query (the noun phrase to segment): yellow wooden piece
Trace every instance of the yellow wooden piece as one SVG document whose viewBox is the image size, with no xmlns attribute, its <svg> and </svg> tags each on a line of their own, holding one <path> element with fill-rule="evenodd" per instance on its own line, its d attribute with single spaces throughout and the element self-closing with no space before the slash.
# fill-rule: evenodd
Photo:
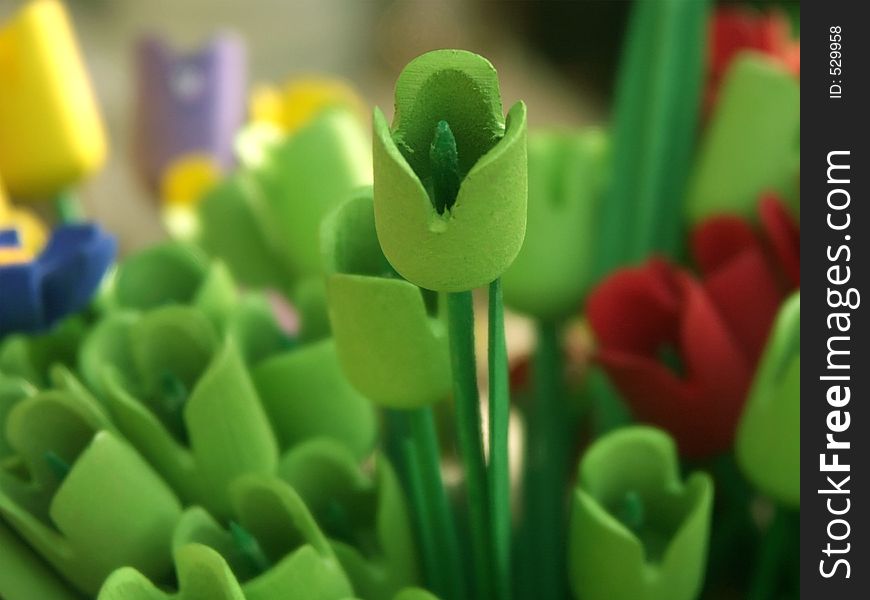
<svg viewBox="0 0 870 600">
<path fill-rule="evenodd" d="M 191 153 L 178 158 L 166 169 L 162 179 L 160 196 L 163 203 L 169 205 L 180 205 L 195 206 L 205 194 L 220 180 L 222 170 L 214 158 L 207 154 Z"/>
<path fill-rule="evenodd" d="M 30 262 L 33 258 L 32 254 L 28 253 L 24 248 L 6 248 L 0 247 L 0 267 L 7 265 L 25 263 Z"/>
<path fill-rule="evenodd" d="M 3 181 L 0 177 L 0 229 L 17 229 L 21 240 L 21 251 L 27 260 L 39 253 L 46 243 L 48 234 L 45 226 L 36 216 L 26 209 L 16 209 L 8 200 L 5 194 Z M 9 252 L 6 259 L 0 258 L 0 264 L 9 264 L 13 259 L 7 258 L 13 254 Z M 13 262 L 22 262 L 17 260 Z"/>
<path fill-rule="evenodd" d="M 269 122 L 277 125 L 286 133 L 291 133 L 308 122 L 323 110 L 338 106 L 350 110 L 362 120 L 366 114 L 365 104 L 353 87 L 339 79 L 313 76 L 293 79 L 286 83 L 281 89 L 271 86 L 258 86 L 252 93 L 250 99 L 251 119 L 255 122 Z"/>
<path fill-rule="evenodd" d="M 20 199 L 48 199 L 100 167 L 107 153 L 106 137 L 93 92 L 69 19 L 63 6 L 58 0 L 31 0 L 12 19 L 0 28 L 0 168 L 10 193 Z"/>
</svg>

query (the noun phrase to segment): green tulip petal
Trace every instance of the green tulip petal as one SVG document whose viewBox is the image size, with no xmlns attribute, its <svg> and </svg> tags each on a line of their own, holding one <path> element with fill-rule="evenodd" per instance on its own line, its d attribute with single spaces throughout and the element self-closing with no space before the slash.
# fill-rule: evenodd
<svg viewBox="0 0 870 600">
<path fill-rule="evenodd" d="M 277 462 L 278 446 L 264 409 L 260 403 L 254 385 L 234 344 L 228 343 L 217 356 L 196 385 L 185 408 L 185 418 L 198 473 L 203 487 L 200 502 L 218 515 L 226 514 L 230 509 L 226 489 L 239 475 L 256 473 L 268 474 L 273 472 Z"/>
<path fill-rule="evenodd" d="M 107 303 L 112 307 L 145 310 L 171 303 L 186 304 L 193 299 L 205 276 L 208 263 L 206 257 L 194 246 L 179 242 L 170 242 L 151 247 L 125 259 L 118 269 L 110 285 Z"/>
<path fill-rule="evenodd" d="M 79 600 L 82 598 L 66 585 L 42 560 L 39 556 L 0 520 L 0 596 L 6 600 Z"/>
<path fill-rule="evenodd" d="M 327 279 L 330 319 L 339 359 L 350 383 L 364 395 L 380 405 L 403 408 L 427 405 L 445 398 L 449 393 L 451 381 L 446 329 L 440 321 L 429 317 L 419 288 L 395 277 L 380 248 L 375 227 L 371 188 L 358 191 L 325 219 L 322 229 L 323 253 L 329 275 Z"/>
<path fill-rule="evenodd" d="M 736 58 L 726 75 L 715 112 L 701 145 L 686 206 L 690 221 L 695 222 L 719 213 L 734 213 L 755 219 L 758 198 L 764 192 L 775 191 L 788 200 L 796 213 L 799 209 L 797 192 L 799 169 L 800 87 L 796 78 L 774 62 L 756 54 L 746 53 Z"/>
<path fill-rule="evenodd" d="M 382 251 L 377 236 L 373 205 L 373 191 L 371 185 L 356 190 L 323 220 L 321 227 L 321 250 L 326 274 L 343 273 L 384 277 L 393 275 L 392 269 Z"/>
<path fill-rule="evenodd" d="M 36 393 L 36 388 L 23 379 L 4 375 L 0 372 L 0 462 L 12 453 L 12 449 L 6 440 L 5 425 L 9 414 L 18 402 Z"/>
<path fill-rule="evenodd" d="M 430 178 L 429 150 L 436 124 L 440 121 L 446 121 L 453 131 L 459 153 L 460 171 L 463 175 L 469 172 L 477 161 L 497 144 L 504 133 L 505 126 L 497 74 L 491 63 L 481 56 L 462 50 L 438 50 L 421 55 L 410 62 L 403 70 L 396 83 L 393 140 L 422 182 Z"/>
<path fill-rule="evenodd" d="M 316 276 L 322 273 L 319 238 L 319 229 L 323 217 L 352 190 L 360 186 L 371 184 L 371 145 L 356 116 L 346 110 L 332 109 L 322 113 L 271 150 L 263 164 L 254 171 L 254 176 L 262 191 L 267 210 L 263 212 L 260 229 L 281 253 L 285 262 L 296 277 Z"/>
<path fill-rule="evenodd" d="M 358 191 L 324 220 L 321 234 L 326 269 L 330 319 L 339 359 L 350 383 L 365 396 L 380 405 L 406 408 L 434 403 L 446 397 L 450 390 L 450 365 L 446 329 L 440 321 L 429 317 L 420 289 L 408 282 L 394 277 L 392 269 L 381 251 L 375 226 L 371 187 Z"/>
<path fill-rule="evenodd" d="M 209 320 L 198 310 L 182 306 L 168 306 L 140 315 L 114 313 L 98 325 L 82 349 L 83 371 L 100 381 L 105 400 L 120 429 L 155 467 L 162 473 L 185 501 L 200 503 L 220 516 L 229 512 L 228 484 L 243 473 L 272 473 L 277 462 L 278 450 L 274 435 L 233 335 L 220 342 Z M 190 391 L 174 411 L 164 406 L 165 398 L 161 393 L 161 382 L 168 372 L 182 390 Z M 228 330 L 238 327 L 230 317 Z"/>
<path fill-rule="evenodd" d="M 261 223 L 269 219 L 263 215 L 267 209 L 261 192 L 249 173 L 242 172 L 231 175 L 207 193 L 197 209 L 200 223 L 198 241 L 209 254 L 222 260 L 238 280 L 252 287 L 274 287 L 285 291 L 289 290 L 294 274 L 281 262 L 281 258 L 273 244 L 264 235 L 261 229 Z"/>
<path fill-rule="evenodd" d="M 449 395 L 451 380 L 446 326 L 436 319 L 429 317 L 419 288 L 403 280 L 341 274 L 335 274 L 328 278 L 328 291 L 330 302 L 330 316 L 339 360 L 350 382 L 364 395 L 380 405 L 396 408 L 411 408 L 428 405 L 442 400 Z"/>
<path fill-rule="evenodd" d="M 225 327 L 227 336 L 235 340 L 244 357 L 247 364 L 257 364 L 269 356 L 283 350 L 295 342 L 280 327 L 276 321 L 272 306 L 267 298 L 260 294 L 246 294 L 239 301 L 229 316 Z"/>
<path fill-rule="evenodd" d="M 505 302 L 515 309 L 542 319 L 551 320 L 561 318 L 576 310 L 592 281 L 595 257 L 598 216 L 608 163 L 606 137 L 601 131 L 590 130 L 579 133 L 550 133 L 531 135 L 528 146 L 529 182 L 528 217 L 525 240 L 517 257 L 502 277 Z"/>
<path fill-rule="evenodd" d="M 124 568 L 117 571 L 108 578 L 101 591 L 98 600 L 167 600 L 171 598 L 175 600 L 246 600 L 241 588 L 223 558 L 211 548 L 198 544 L 189 544 L 176 550 L 175 554 L 179 583 L 179 591 L 175 594 L 170 595 L 162 591 L 136 570 L 131 568 Z"/>
<path fill-rule="evenodd" d="M 227 266 L 220 262 L 212 262 L 209 266 L 204 278 L 193 299 L 191 304 L 199 309 L 210 318 L 217 329 L 221 330 L 239 301 L 239 294 L 234 280 Z"/>
<path fill-rule="evenodd" d="M 788 299 L 781 308 L 759 366 L 738 428 L 736 446 L 738 461 L 747 478 L 767 494 L 791 507 L 799 508 L 800 504 L 800 296 L 799 292 Z"/>
<path fill-rule="evenodd" d="M 226 531 L 204 511 L 194 508 L 186 512 L 176 532 L 173 544 L 177 549 L 192 543 L 204 544 L 215 549 L 226 559 L 242 582 L 242 589 L 247 600 L 272 600 L 276 598 L 298 598 L 302 600 L 337 600 L 351 595 L 352 588 L 328 543 L 301 499 L 286 483 L 270 478 L 247 476 L 238 480 L 233 486 L 233 499 L 234 511 L 241 526 L 255 538 L 273 565 L 263 573 L 257 574 L 250 569 L 230 533 Z"/>
<path fill-rule="evenodd" d="M 0 515 L 38 552 L 71 583 L 84 593 L 95 594 L 105 577 L 120 566 L 131 565 L 159 581 L 169 573 L 169 541 L 171 532 L 181 513 L 180 503 L 166 485 L 132 448 L 109 431 L 97 431 L 94 417 L 68 394 L 58 391 L 41 393 L 19 403 L 10 415 L 8 426 L 10 442 L 27 463 L 34 479 L 31 485 L 51 494 L 46 512 L 29 510 L 6 492 L 15 490 L 7 476 L 0 479 Z M 69 464 L 69 473 L 59 482 L 44 459 L 49 451 Z"/>
<path fill-rule="evenodd" d="M 599 439 L 587 452 L 581 462 L 579 484 L 574 496 L 571 520 L 569 569 L 575 594 L 583 599 L 634 600 L 692 600 L 699 593 L 704 574 L 712 503 L 712 480 L 704 473 L 693 474 L 685 484 L 680 483 L 676 451 L 673 440 L 661 430 L 639 426 L 617 430 Z M 634 494 L 643 505 L 645 514 L 642 525 L 633 531 L 616 517 L 629 494 Z"/>
<path fill-rule="evenodd" d="M 183 409 L 183 419 L 188 441 L 185 445 L 139 400 L 125 389 L 116 375 L 107 375 L 108 400 L 119 427 L 151 463 L 159 470 L 186 501 L 199 503 L 221 516 L 229 512 L 228 485 L 240 475 L 248 473 L 272 473 L 277 462 L 278 445 L 236 345 L 229 341 L 213 358 L 194 385 Z"/>
<path fill-rule="evenodd" d="M 58 364 L 74 366 L 76 362 L 76 354 L 87 330 L 86 322 L 79 316 L 72 316 L 62 321 L 49 332 L 36 335 L 17 334 L 8 336 L 0 342 L 0 373 L 21 377 L 37 387 L 49 386 L 49 373 L 53 365 Z"/>
<path fill-rule="evenodd" d="M 299 332 L 299 341 L 308 343 L 322 340 L 330 335 L 330 326 L 328 312 L 325 283 L 322 277 L 317 276 L 303 278 L 293 290 L 292 302 L 298 313 L 300 325 Z"/>
<path fill-rule="evenodd" d="M 253 380 L 283 450 L 308 438 L 326 436 L 344 443 L 357 457 L 364 457 L 372 450 L 377 434 L 376 413 L 371 402 L 356 391 L 347 380 L 340 367 L 333 340 L 327 339 L 271 357 L 260 364 L 253 371 Z"/>
<path fill-rule="evenodd" d="M 388 600 L 399 590 L 418 581 L 416 553 L 407 504 L 394 471 L 384 457 L 378 456 L 374 480 L 363 474 L 354 455 L 339 443 L 328 439 L 314 439 L 298 445 L 284 456 L 279 467 L 280 477 L 292 485 L 318 520 L 332 544 L 335 553 L 354 586 L 355 591 L 367 600 Z"/>
<path fill-rule="evenodd" d="M 188 389 L 192 388 L 197 379 L 204 371 L 219 343 L 215 329 L 202 313 L 194 309 L 182 306 L 168 306 L 147 312 L 133 326 L 130 332 L 130 354 L 137 371 L 136 378 L 141 384 L 143 393 L 151 396 L 158 388 L 162 375 L 171 371 Z"/>
</svg>

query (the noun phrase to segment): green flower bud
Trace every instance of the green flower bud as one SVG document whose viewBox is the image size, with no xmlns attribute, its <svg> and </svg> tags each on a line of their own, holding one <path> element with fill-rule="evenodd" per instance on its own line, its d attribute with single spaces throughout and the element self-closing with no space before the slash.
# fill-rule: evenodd
<svg viewBox="0 0 870 600">
<path fill-rule="evenodd" d="M 499 277 L 511 263 L 522 246 L 526 222 L 527 171 L 526 166 L 526 108 L 519 101 L 504 119 L 496 71 L 486 59 L 466 51 L 439 50 L 424 54 L 407 65 L 397 80 L 395 92 L 395 115 L 391 129 L 379 108 L 374 111 L 374 199 L 377 233 L 385 255 L 397 272 L 417 286 L 438 291 L 461 291 L 484 285 Z"/>
<path fill-rule="evenodd" d="M 367 600 L 389 600 L 402 588 L 417 583 L 419 579 L 413 533 L 407 503 L 395 473 L 385 457 L 378 455 L 374 477 L 367 475 L 360 469 L 358 460 L 343 446 L 329 439 L 314 439 L 299 445 L 283 457 L 278 471 L 281 478 L 289 483 L 304 501 L 327 537 L 337 557 L 352 583 L 356 593 Z"/>
<path fill-rule="evenodd" d="M 116 434 L 101 406 L 78 385 L 68 371 L 58 367 L 54 372 L 55 388 L 18 400 L 6 419 L 5 434 L 13 454 L 3 461 L 6 468 L 0 469 L 0 517 L 39 555 L 80 592 L 93 595 L 111 572 L 123 565 L 133 566 L 158 581 L 166 578 L 170 569 L 169 543 L 172 531 L 181 515 L 181 505 L 168 486 L 136 452 Z"/>
<path fill-rule="evenodd" d="M 343 443 L 358 457 L 368 456 L 377 438 L 377 419 L 373 404 L 353 388 L 340 368 L 334 341 L 330 338 L 274 355 L 258 364 L 252 372 L 254 383 L 283 450 L 309 438 L 325 436 Z"/>
<path fill-rule="evenodd" d="M 505 303 L 521 312 L 543 319 L 558 319 L 576 311 L 592 281 L 598 228 L 598 211 L 605 181 L 607 139 L 601 131 L 589 130 L 578 133 L 538 133 L 530 136 L 528 148 L 528 171 L 529 185 L 528 218 L 525 240 L 517 258 L 502 277 Z"/>
<path fill-rule="evenodd" d="M 177 242 L 171 242 L 151 247 L 127 259 L 119 266 L 104 295 L 104 304 L 108 311 L 125 310 L 145 311 L 167 305 L 179 304 L 198 308 L 219 332 L 233 337 L 247 360 L 254 362 L 286 346 L 287 338 L 275 321 L 269 302 L 263 295 L 254 293 L 240 294 L 230 272 L 221 262 L 211 261 L 197 247 Z"/>
<path fill-rule="evenodd" d="M 273 149 L 255 172 L 256 179 L 262 187 L 269 210 L 269 220 L 263 228 L 281 243 L 280 248 L 288 265 L 301 277 L 321 274 L 319 231 L 322 218 L 356 187 L 370 184 L 372 179 L 369 141 L 356 116 L 345 110 L 334 109 L 326 111 L 302 127 Z"/>
<path fill-rule="evenodd" d="M 208 319 L 195 308 L 171 305 L 144 313 L 115 312 L 98 324 L 83 345 L 81 356 L 81 371 L 101 394 L 121 431 L 164 476 L 186 502 L 201 504 L 219 516 L 229 511 L 228 485 L 240 475 L 248 473 L 271 473 L 277 464 L 278 446 L 266 414 L 237 345 L 231 337 L 221 341 Z"/>
<path fill-rule="evenodd" d="M 409 408 L 427 405 L 441 400 L 449 394 L 451 382 L 446 326 L 428 314 L 422 291 L 414 285 L 395 276 L 379 246 L 375 226 L 371 192 L 369 188 L 359 192 L 333 212 L 324 222 L 322 235 L 326 270 L 332 273 L 327 278 L 328 301 L 332 328 L 339 360 L 351 384 L 364 395 L 377 404 L 394 408 Z"/>
<path fill-rule="evenodd" d="M 760 362 L 737 430 L 736 449 L 738 461 L 747 478 L 767 494 L 790 507 L 799 508 L 800 504 L 800 296 L 798 292 L 785 301 L 773 326 L 766 349 Z"/>
<path fill-rule="evenodd" d="M 694 473 L 684 484 L 680 479 L 676 449 L 673 440 L 663 431 L 649 427 L 634 426 L 613 431 L 596 441 L 585 454 L 580 465 L 578 485 L 574 493 L 570 527 L 569 571 L 575 597 L 585 600 L 693 600 L 700 592 L 705 569 L 713 491 L 712 479 L 704 473 Z"/>
<path fill-rule="evenodd" d="M 352 596 L 352 586 L 329 543 L 300 497 L 291 487 L 277 479 L 250 476 L 242 478 L 232 486 L 233 506 L 233 520 L 226 530 L 201 508 L 191 508 L 185 512 L 176 530 L 173 542 L 176 552 L 192 544 L 202 544 L 218 552 L 229 565 L 240 585 L 246 600 L 274 600 L 278 598 L 290 598 L 302 600 L 340 600 Z"/>
<path fill-rule="evenodd" d="M 197 208 L 198 222 L 196 241 L 210 255 L 224 262 L 240 282 L 253 287 L 273 287 L 286 293 L 292 287 L 293 276 L 275 245 L 264 235 L 262 223 L 268 222 L 267 207 L 262 192 L 248 171 L 242 170 L 231 175 L 219 183 L 206 194 Z"/>
<path fill-rule="evenodd" d="M 793 211 L 798 212 L 800 104 L 800 89 L 798 80 L 783 68 L 769 60 L 751 54 L 736 57 L 726 75 L 715 112 L 703 138 L 687 198 L 686 210 L 689 220 L 694 223 L 716 214 L 732 213 L 754 218 L 759 197 L 764 192 L 772 191 L 789 200 Z"/>
</svg>

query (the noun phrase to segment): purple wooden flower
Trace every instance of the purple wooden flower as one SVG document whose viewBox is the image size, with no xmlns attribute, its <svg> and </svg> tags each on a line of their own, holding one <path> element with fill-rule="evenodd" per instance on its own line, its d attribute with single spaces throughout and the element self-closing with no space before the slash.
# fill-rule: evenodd
<svg viewBox="0 0 870 600">
<path fill-rule="evenodd" d="M 144 37 L 136 47 L 135 159 L 141 175 L 151 189 L 156 190 L 167 167 L 181 156 L 189 154 L 203 154 L 213 157 L 221 167 L 230 167 L 233 161 L 233 141 L 236 132 L 244 122 L 246 107 L 246 54 L 243 42 L 237 36 L 225 33 L 216 36 L 202 48 L 188 54 L 180 54 L 156 37 Z"/>
</svg>

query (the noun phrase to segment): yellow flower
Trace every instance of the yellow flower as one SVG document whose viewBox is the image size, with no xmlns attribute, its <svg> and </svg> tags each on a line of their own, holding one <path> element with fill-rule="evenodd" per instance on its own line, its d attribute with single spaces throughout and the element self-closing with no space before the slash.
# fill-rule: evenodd
<svg viewBox="0 0 870 600">
<path fill-rule="evenodd" d="M 195 212 L 200 201 L 222 178 L 221 168 L 215 158 L 205 153 L 189 153 L 177 159 L 166 169 L 161 182 L 160 196 L 163 208 L 163 220 L 172 235 L 177 239 L 192 239 L 198 233 L 198 224 Z"/>
<path fill-rule="evenodd" d="M 263 85 L 256 87 L 251 94 L 250 101 L 251 120 L 256 123 L 266 122 L 276 125 L 285 133 L 291 133 L 312 119 L 325 109 L 339 106 L 348 109 L 362 119 L 366 113 L 365 104 L 355 90 L 348 84 L 341 80 L 322 76 L 310 76 L 292 79 L 279 89 L 273 86 Z"/>
<path fill-rule="evenodd" d="M 22 9 L 0 28 L 0 160 L 0 169 L 3 173 L 9 190 L 16 198 L 41 199 L 51 197 L 98 168 L 103 163 L 107 149 L 105 134 L 93 93 L 71 24 L 62 3 L 57 0 L 36 0 L 24 4 Z"/>
<path fill-rule="evenodd" d="M 20 244 L 14 247 L 6 247 L 0 246 L 0 265 L 28 262 L 42 249 L 45 244 L 47 236 L 46 228 L 36 216 L 24 209 L 16 209 L 9 203 L 4 191 L 2 178 L 0 180 L 0 231 L 9 229 L 17 231 Z"/>
</svg>

